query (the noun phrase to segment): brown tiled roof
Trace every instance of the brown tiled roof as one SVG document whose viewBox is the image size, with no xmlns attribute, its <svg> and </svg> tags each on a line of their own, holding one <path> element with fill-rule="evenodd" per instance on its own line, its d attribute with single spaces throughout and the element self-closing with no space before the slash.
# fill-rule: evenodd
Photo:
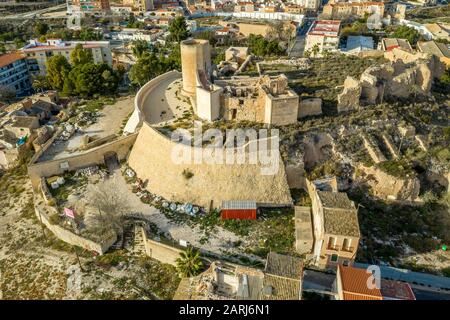
<svg viewBox="0 0 450 320">
<path fill-rule="evenodd" d="M 427 41 L 425 42 L 418 42 L 418 46 L 421 51 L 424 52 L 429 53 L 441 58 L 442 57 L 450 58 L 450 50 L 447 46 L 447 45 L 442 43 L 438 43 L 434 41 Z"/>
<path fill-rule="evenodd" d="M 282 277 L 294 279 L 301 279 L 303 270 L 303 264 L 301 259 L 296 257 L 285 255 L 279 254 L 274 252 L 270 252 L 267 257 L 267 260 L 265 269 L 265 273 Z"/>
<path fill-rule="evenodd" d="M 370 274 L 364 269 L 343 266 L 339 264 L 338 271 L 340 274 L 341 281 L 344 298 L 346 300 L 382 300 L 382 296 L 380 290 L 376 288 L 370 289 L 368 288 L 367 284 Z"/>
<path fill-rule="evenodd" d="M 299 280 L 288 279 L 277 276 L 274 276 L 269 274 L 265 274 L 264 279 L 264 286 L 263 291 L 260 296 L 262 300 L 300 300 L 301 281 Z M 266 290 L 270 290 L 270 294 L 266 294 Z"/>
<path fill-rule="evenodd" d="M 11 53 L 5 54 L 0 56 L 0 68 L 3 67 L 4 67 L 18 60 L 25 58 L 25 57 L 22 53 L 18 52 L 13 52 L 15 53 Z"/>
<path fill-rule="evenodd" d="M 318 196 L 320 199 L 323 206 L 324 207 L 332 208 L 351 209 L 355 209 L 354 203 L 349 199 L 346 193 L 342 192 L 338 192 L 322 191 L 318 190 L 317 192 Z"/>
<path fill-rule="evenodd" d="M 336 209 L 324 208 L 323 212 L 324 218 L 324 229 L 325 233 L 336 235 L 349 236 L 356 237 L 360 237 L 359 223 L 356 209 Z"/>
</svg>

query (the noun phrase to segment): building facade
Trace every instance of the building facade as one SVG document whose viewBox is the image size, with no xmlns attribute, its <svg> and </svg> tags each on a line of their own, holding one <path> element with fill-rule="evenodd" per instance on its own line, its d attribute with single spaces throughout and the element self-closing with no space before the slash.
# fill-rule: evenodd
<svg viewBox="0 0 450 320">
<path fill-rule="evenodd" d="M 310 53 L 315 56 L 322 56 L 324 51 L 334 52 L 338 50 L 339 42 L 340 20 L 316 20 L 311 26 L 307 34 L 304 51 Z"/>
<path fill-rule="evenodd" d="M 32 91 L 30 76 L 29 74 L 25 57 L 22 53 L 18 52 L 14 52 L 16 53 L 11 53 L 0 56 L 0 86 L 4 86 L 9 88 L 15 91 L 16 96 L 22 96 L 28 94 Z"/>
<path fill-rule="evenodd" d="M 337 191 L 337 184 L 318 180 L 311 182 L 307 181 L 308 192 L 312 201 L 313 231 L 314 235 L 313 264 L 321 268 L 335 268 L 339 265 L 347 266 L 352 265 L 355 259 L 360 239 L 360 233 L 357 213 L 357 209 L 352 201 L 350 201 L 345 193 Z"/>
<path fill-rule="evenodd" d="M 80 14 L 93 13 L 101 13 L 105 14 L 110 12 L 110 7 L 109 0 L 68 0 L 68 14 L 75 14 L 82 13 Z"/>
<path fill-rule="evenodd" d="M 22 48 L 21 51 L 25 54 L 29 72 L 32 75 L 46 75 L 46 64 L 49 58 L 55 55 L 64 55 L 69 62 L 70 60 L 70 54 L 75 48 L 77 44 L 81 44 L 84 49 L 88 49 L 91 51 L 94 63 L 106 63 L 110 66 L 112 66 L 112 58 L 109 41 L 73 41 L 65 42 L 59 39 L 48 39 L 45 43 L 41 43 L 36 40 L 31 40 L 29 44 Z"/>
<path fill-rule="evenodd" d="M 339 3 L 330 3 L 326 4 L 323 8 L 323 15 L 330 19 L 339 19 L 344 17 L 353 16 L 363 17 L 367 15 L 378 14 L 383 18 L 385 7 L 384 2 L 341 2 Z"/>
</svg>

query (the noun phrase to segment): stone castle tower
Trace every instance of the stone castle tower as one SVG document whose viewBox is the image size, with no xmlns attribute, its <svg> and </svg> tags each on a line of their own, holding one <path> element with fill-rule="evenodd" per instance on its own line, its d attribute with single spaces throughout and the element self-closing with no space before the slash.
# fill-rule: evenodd
<svg viewBox="0 0 450 320">
<path fill-rule="evenodd" d="M 183 80 L 183 94 L 190 96 L 195 96 L 196 92 L 196 87 L 201 83 L 198 83 L 202 80 L 197 78 L 199 73 L 207 77 L 207 81 L 211 72 L 211 58 L 209 42 L 208 40 L 195 39 L 183 40 L 180 45 L 181 47 L 182 76 Z"/>
</svg>

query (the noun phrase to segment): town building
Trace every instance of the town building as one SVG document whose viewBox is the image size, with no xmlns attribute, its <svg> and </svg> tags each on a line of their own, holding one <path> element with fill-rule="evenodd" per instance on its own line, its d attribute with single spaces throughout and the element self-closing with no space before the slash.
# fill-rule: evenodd
<svg viewBox="0 0 450 320">
<path fill-rule="evenodd" d="M 63 41 L 60 39 L 47 39 L 47 41 L 43 43 L 36 40 L 30 40 L 28 44 L 24 46 L 21 50 L 26 57 L 26 61 L 28 66 L 28 69 L 31 75 L 46 75 L 46 64 L 49 58 L 57 54 L 62 55 L 69 61 L 72 50 L 74 50 L 77 44 L 81 44 L 84 49 L 89 49 L 92 53 L 94 63 L 106 63 L 112 67 L 112 58 L 109 41 Z"/>
<path fill-rule="evenodd" d="M 222 79 L 211 82 L 211 63 L 209 41 L 192 39 L 183 41 L 181 45 L 183 84 L 183 94 L 191 98 L 194 105 L 194 111 L 201 118 L 208 121 L 213 121 L 218 119 L 231 120 L 246 120 L 269 124 L 283 125 L 297 122 L 299 103 L 299 96 L 288 87 L 288 79 L 283 75 L 268 77 L 270 76 Z"/>
<path fill-rule="evenodd" d="M 337 294 L 337 299 L 342 300 L 416 300 L 415 296 L 410 285 L 407 283 L 379 278 L 379 279 L 374 278 L 378 275 L 372 273 L 372 271 L 360 268 L 348 267 L 340 265 L 339 264 L 336 276 L 336 280 L 334 285 L 334 289 Z"/>
<path fill-rule="evenodd" d="M 333 52 L 338 51 L 339 42 L 340 20 L 316 20 L 311 26 L 307 34 L 306 39 L 304 51 L 312 53 L 313 55 L 316 50 L 318 52 L 314 55 L 321 56 L 324 51 Z"/>
<path fill-rule="evenodd" d="M 375 281 L 372 281 L 373 276 L 371 272 L 364 269 L 362 269 L 339 265 L 337 269 L 336 279 L 334 288 L 337 293 L 338 300 L 382 300 L 383 298 L 380 289 L 376 287 Z"/>
<path fill-rule="evenodd" d="M 86 14 L 99 13 L 106 14 L 110 12 L 110 5 L 109 0 L 68 0 L 68 14 Z"/>
<path fill-rule="evenodd" d="M 314 243 L 312 258 L 312 263 L 320 268 L 334 268 L 340 264 L 347 265 L 352 265 L 355 259 L 361 235 L 360 234 L 357 210 L 353 201 L 349 200 L 346 193 L 338 192 L 336 178 L 312 181 L 312 182 L 307 181 L 307 189 L 312 201 L 312 208 Z"/>
<path fill-rule="evenodd" d="M 323 14 L 326 18 L 331 19 L 340 19 L 346 17 L 352 16 L 363 17 L 367 15 L 377 14 L 383 17 L 385 8 L 384 2 L 339 2 L 337 3 L 329 3 L 323 6 Z"/>
<path fill-rule="evenodd" d="M 228 300 L 232 299 L 237 300 L 301 300 L 302 296 L 303 263 L 300 258 L 270 252 L 267 257 L 265 269 L 263 270 L 217 261 L 212 263 L 208 270 L 196 277 L 184 279 L 183 278 L 174 296 L 174 300 Z"/>
<path fill-rule="evenodd" d="M 434 23 L 430 24 L 425 24 L 425 26 L 432 35 L 432 39 L 435 40 L 443 40 L 450 41 L 450 26 L 446 26 L 442 24 L 438 23 Z"/>
<path fill-rule="evenodd" d="M 294 0 L 292 2 L 299 6 L 311 11 L 317 11 L 321 5 L 322 3 L 322 1 L 318 0 Z"/>
<path fill-rule="evenodd" d="M 412 48 L 408 40 L 407 39 L 391 38 L 383 38 L 379 45 L 380 45 L 380 49 L 384 51 L 391 51 L 395 48 L 399 48 L 406 51 L 411 52 L 412 52 Z"/>
<path fill-rule="evenodd" d="M 346 45 L 345 50 L 342 51 L 343 53 L 348 54 L 357 54 L 363 51 L 367 51 L 374 50 L 374 42 L 372 37 L 358 36 L 348 36 Z"/>
<path fill-rule="evenodd" d="M 433 41 L 428 41 L 420 42 L 420 40 L 417 44 L 417 47 L 420 52 L 429 53 L 434 55 L 438 57 L 442 63 L 443 62 L 447 67 L 450 67 L 450 50 L 448 46 L 446 44 Z"/>
<path fill-rule="evenodd" d="M 0 86 L 8 87 L 15 92 L 16 96 L 22 96 L 28 94 L 32 91 L 32 86 L 31 81 L 26 62 L 25 57 L 21 52 L 16 52 L 5 54 L 0 56 Z"/>
<path fill-rule="evenodd" d="M 55 116 L 60 112 L 60 107 L 55 103 L 59 100 L 57 93 L 53 91 L 37 94 L 5 107 L 2 109 L 7 114 L 1 118 L 0 125 L 0 169 L 7 169 L 15 166 L 22 153 L 34 146 L 35 150 L 48 140 L 48 134 L 44 138 L 43 131 L 50 132 L 53 129 L 42 130 L 43 126 L 57 121 Z M 38 143 L 34 143 L 38 137 Z"/>
</svg>

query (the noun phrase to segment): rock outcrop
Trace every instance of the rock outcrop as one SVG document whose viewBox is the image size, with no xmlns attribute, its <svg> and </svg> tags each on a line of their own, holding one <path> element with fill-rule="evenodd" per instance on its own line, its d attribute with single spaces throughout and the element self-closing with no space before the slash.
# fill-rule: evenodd
<svg viewBox="0 0 450 320">
<path fill-rule="evenodd" d="M 365 181 L 372 189 L 375 195 L 383 199 L 407 201 L 414 201 L 418 198 L 420 190 L 420 180 L 416 177 L 410 177 L 400 178 L 392 176 L 374 167 L 367 167 L 360 165 L 358 169 L 362 173 L 362 177 Z"/>
<path fill-rule="evenodd" d="M 361 83 L 356 79 L 352 77 L 348 76 L 344 83 L 344 89 L 342 93 L 338 95 L 338 112 L 344 112 L 358 109 L 360 104 L 360 98 L 362 90 Z"/>
<path fill-rule="evenodd" d="M 394 49 L 395 53 L 386 54 L 389 62 L 384 64 L 369 67 L 362 73 L 359 80 L 349 76 L 345 79 L 343 92 L 338 95 L 338 112 L 342 112 L 357 109 L 359 105 L 371 105 L 382 102 L 386 98 L 407 98 L 411 96 L 422 95 L 429 95 L 434 78 L 440 77 L 445 69 L 443 63 L 436 57 L 432 55 L 421 53 L 413 54 L 405 52 L 399 49 Z"/>
</svg>

